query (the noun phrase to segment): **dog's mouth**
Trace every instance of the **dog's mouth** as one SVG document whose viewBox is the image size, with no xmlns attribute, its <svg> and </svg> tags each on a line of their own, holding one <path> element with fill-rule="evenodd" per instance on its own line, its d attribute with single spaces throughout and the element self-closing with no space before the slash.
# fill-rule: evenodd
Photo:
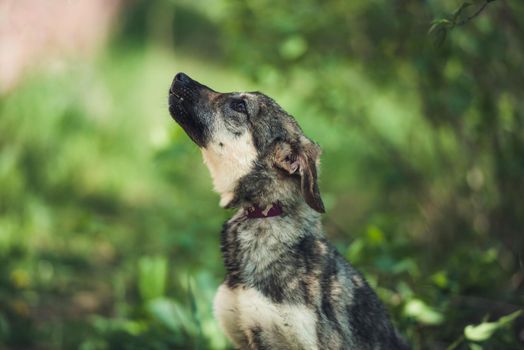
<svg viewBox="0 0 524 350">
<path fill-rule="evenodd" d="M 199 111 L 198 105 L 202 103 L 202 90 L 207 89 L 213 91 L 208 88 L 193 80 L 183 73 L 178 73 L 175 78 L 169 90 L 168 102 L 170 115 L 185 131 L 192 140 L 200 147 L 205 147 L 208 137 L 208 126 L 206 121 Z"/>
<path fill-rule="evenodd" d="M 173 105 L 177 104 L 181 104 L 184 100 L 184 98 L 176 93 L 177 92 L 170 89 L 169 94 L 174 98 L 170 100 L 170 106 Z"/>
<path fill-rule="evenodd" d="M 175 81 L 169 90 L 169 110 L 172 117 L 175 121 L 180 122 L 189 117 L 192 110 L 192 104 L 190 103 L 189 92 L 188 88 L 181 86 Z"/>
</svg>

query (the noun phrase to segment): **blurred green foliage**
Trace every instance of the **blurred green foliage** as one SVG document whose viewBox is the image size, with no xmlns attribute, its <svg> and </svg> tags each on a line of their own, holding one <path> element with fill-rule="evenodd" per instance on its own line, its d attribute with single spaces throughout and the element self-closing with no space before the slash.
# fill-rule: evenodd
<svg viewBox="0 0 524 350">
<path fill-rule="evenodd" d="M 269 94 L 298 119 L 304 131 L 323 146 L 321 188 L 328 212 L 324 218 L 327 235 L 356 267 L 363 271 L 389 309 L 396 324 L 416 349 L 524 349 L 524 319 L 517 313 L 524 305 L 524 56 L 524 4 L 520 1 L 494 1 L 479 17 L 451 31 L 439 47 L 427 33 L 434 19 L 447 18 L 462 4 L 456 1 L 367 1 L 309 0 L 298 3 L 271 0 L 171 1 L 127 1 L 120 12 L 110 44 L 95 60 L 72 60 L 57 70 L 35 70 L 19 87 L 0 98 L 0 348 L 89 349 L 223 349 L 229 346 L 212 316 L 212 297 L 223 275 L 219 246 L 219 230 L 230 213 L 220 210 L 198 150 L 169 118 L 166 106 L 167 89 L 175 72 L 183 71 L 218 90 L 260 90 Z"/>
</svg>

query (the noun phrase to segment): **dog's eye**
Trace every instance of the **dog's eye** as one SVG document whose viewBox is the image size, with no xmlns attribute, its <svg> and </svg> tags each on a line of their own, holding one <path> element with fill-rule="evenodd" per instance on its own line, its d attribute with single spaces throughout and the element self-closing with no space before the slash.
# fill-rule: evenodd
<svg viewBox="0 0 524 350">
<path fill-rule="evenodd" d="M 231 101 L 230 106 L 233 110 L 240 113 L 247 114 L 247 107 L 244 100 L 239 99 Z"/>
</svg>

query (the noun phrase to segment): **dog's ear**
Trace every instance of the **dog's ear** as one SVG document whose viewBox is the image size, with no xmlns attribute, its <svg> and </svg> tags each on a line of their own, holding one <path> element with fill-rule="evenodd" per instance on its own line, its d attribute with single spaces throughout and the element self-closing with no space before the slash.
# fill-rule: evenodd
<svg viewBox="0 0 524 350">
<path fill-rule="evenodd" d="M 280 142 L 276 145 L 275 156 L 275 164 L 280 168 L 286 171 L 290 174 L 299 174 L 301 179 L 301 192 L 307 204 L 313 209 L 320 213 L 325 213 L 324 205 L 320 195 L 317 176 L 317 163 L 319 159 L 321 151 L 319 146 L 305 137 L 301 137 L 300 141 L 292 144 L 284 142 Z"/>
<path fill-rule="evenodd" d="M 306 144 L 302 145 L 302 152 L 300 152 L 298 158 L 300 162 L 299 169 L 301 177 L 301 190 L 307 204 L 319 213 L 325 213 L 324 205 L 320 195 L 317 176 L 317 165 L 321 152 L 320 147 L 316 144 L 308 140 Z"/>
</svg>

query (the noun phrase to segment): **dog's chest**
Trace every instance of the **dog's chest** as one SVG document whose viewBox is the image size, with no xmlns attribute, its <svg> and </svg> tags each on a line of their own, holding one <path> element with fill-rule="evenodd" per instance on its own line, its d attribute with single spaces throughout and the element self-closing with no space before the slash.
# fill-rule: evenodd
<svg viewBox="0 0 524 350">
<path fill-rule="evenodd" d="M 283 217 L 240 221 L 232 221 L 226 224 L 222 233 L 222 250 L 225 266 L 229 276 L 238 277 L 238 282 L 253 285 L 257 279 L 264 279 L 276 272 L 281 276 L 283 265 L 288 260 L 284 258 L 293 249 L 301 230 Z"/>
<path fill-rule="evenodd" d="M 214 305 L 215 314 L 222 328 L 237 346 L 243 348 L 248 344 L 260 342 L 267 344 L 275 344 L 279 349 L 287 343 L 289 349 L 317 349 L 316 326 L 316 313 L 304 305 L 292 305 L 273 302 L 255 289 L 242 286 L 230 288 L 224 284 L 219 287 L 215 298 Z"/>
</svg>

